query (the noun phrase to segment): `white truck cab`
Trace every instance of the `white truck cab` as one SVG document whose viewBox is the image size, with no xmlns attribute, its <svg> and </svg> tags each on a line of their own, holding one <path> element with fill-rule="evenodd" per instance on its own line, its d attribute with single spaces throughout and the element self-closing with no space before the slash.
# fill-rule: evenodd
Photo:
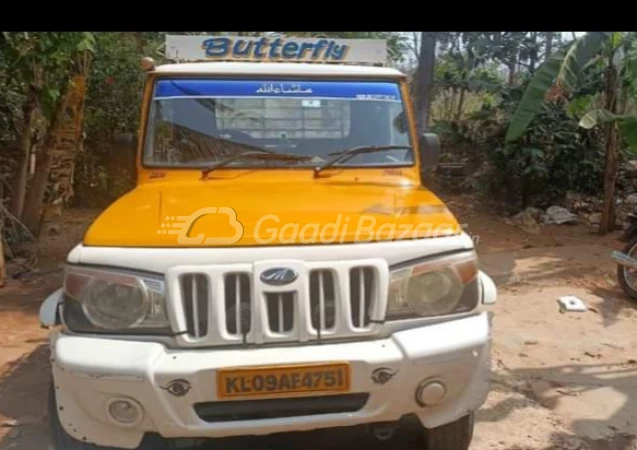
<svg viewBox="0 0 637 450">
<path fill-rule="evenodd" d="M 473 242 L 441 200 L 425 186 L 438 152 L 436 136 L 417 134 L 406 76 L 393 68 L 364 65 L 385 62 L 387 54 L 384 41 L 199 36 L 168 36 L 167 53 L 179 63 L 148 67 L 139 134 L 132 141 L 137 163 L 137 186 L 107 208 L 90 227 L 81 243 L 68 254 L 63 288 L 50 295 L 41 306 L 41 323 L 50 329 L 52 384 L 50 401 L 51 433 L 55 450 L 152 449 L 222 437 L 271 434 L 367 424 L 379 439 L 389 438 L 401 419 L 412 416 L 420 424 L 423 443 L 431 450 L 467 450 L 472 437 L 474 412 L 482 405 L 489 391 L 491 326 L 490 319 L 497 292 L 491 279 L 480 270 Z"/>
</svg>

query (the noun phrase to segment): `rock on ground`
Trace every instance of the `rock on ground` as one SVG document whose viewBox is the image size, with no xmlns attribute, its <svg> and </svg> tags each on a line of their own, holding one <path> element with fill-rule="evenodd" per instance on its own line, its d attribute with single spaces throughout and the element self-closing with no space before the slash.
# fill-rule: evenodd
<svg viewBox="0 0 637 450">
<path fill-rule="evenodd" d="M 552 206 L 547 209 L 545 214 L 543 217 L 543 223 L 548 224 L 576 224 L 579 222 L 579 218 L 577 214 L 572 213 L 565 208 L 558 206 Z"/>
</svg>

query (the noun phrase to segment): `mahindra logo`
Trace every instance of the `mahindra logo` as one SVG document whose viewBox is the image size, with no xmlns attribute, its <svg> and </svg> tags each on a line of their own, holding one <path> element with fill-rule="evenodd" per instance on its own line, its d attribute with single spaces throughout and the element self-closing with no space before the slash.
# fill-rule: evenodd
<svg viewBox="0 0 637 450">
<path fill-rule="evenodd" d="M 275 268 L 269 269 L 263 272 L 260 276 L 261 281 L 266 284 L 278 286 L 289 284 L 296 280 L 299 274 L 292 269 L 283 267 L 284 268 Z"/>
</svg>

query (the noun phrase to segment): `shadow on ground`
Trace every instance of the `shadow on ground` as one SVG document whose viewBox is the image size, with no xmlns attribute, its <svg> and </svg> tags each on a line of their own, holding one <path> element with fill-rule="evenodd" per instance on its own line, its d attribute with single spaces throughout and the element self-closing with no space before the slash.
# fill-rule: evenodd
<svg viewBox="0 0 637 450">
<path fill-rule="evenodd" d="M 637 449 L 637 362 L 633 364 L 566 365 L 537 369 L 508 369 L 494 377 L 492 391 L 505 393 L 503 401 L 483 407 L 477 415 L 477 423 L 499 423 L 524 410 L 538 407 L 545 408 L 555 414 L 565 431 L 555 431 L 549 436 L 550 445 L 541 447 L 533 446 L 509 446 L 506 450 L 630 450 Z"/>
<path fill-rule="evenodd" d="M 552 279 L 561 279 L 571 276 L 581 278 L 597 273 L 612 275 L 615 265 L 609 256 L 612 249 L 602 245 L 588 244 L 565 247 L 548 247 L 523 249 L 507 252 L 488 253 L 480 256 L 480 261 L 482 269 L 491 276 L 498 285 L 509 285 L 517 283 L 536 283 L 540 281 L 544 284 Z"/>
<path fill-rule="evenodd" d="M 27 450 L 44 450 L 48 448 L 47 421 L 47 396 L 49 385 L 49 376 L 50 370 L 48 345 L 42 344 L 31 353 L 7 365 L 0 377 L 0 415 L 17 422 L 12 428 L 3 427 L 6 432 L 0 440 L 0 450 L 14 449 Z"/>
<path fill-rule="evenodd" d="M 257 448 L 275 448 L 279 450 L 297 450 L 301 448 L 305 450 L 324 450 L 328 448 L 334 450 L 350 450 L 357 447 L 369 450 L 385 450 L 390 446 L 395 449 L 406 450 L 423 450 L 423 445 L 418 439 L 419 435 L 416 427 L 411 424 L 405 424 L 389 441 L 380 441 L 371 435 L 364 426 L 328 430 L 324 430 L 301 433 L 289 433 L 269 436 L 232 439 L 216 440 L 198 447 L 197 450 L 211 450 L 221 448 L 225 450 L 247 450 Z"/>
<path fill-rule="evenodd" d="M 604 324 L 606 327 L 617 323 L 624 314 L 633 311 L 637 311 L 637 301 L 630 301 L 626 296 L 617 283 L 614 287 L 605 287 L 599 286 L 589 289 L 590 293 L 605 300 L 600 305 L 600 310 L 599 312 L 603 318 Z"/>
</svg>

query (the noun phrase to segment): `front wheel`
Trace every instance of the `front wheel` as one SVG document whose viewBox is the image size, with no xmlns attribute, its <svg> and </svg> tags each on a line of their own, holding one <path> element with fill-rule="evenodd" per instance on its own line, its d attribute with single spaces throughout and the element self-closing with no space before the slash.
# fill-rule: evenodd
<svg viewBox="0 0 637 450">
<path fill-rule="evenodd" d="M 633 300 L 637 300 L 637 270 L 618 264 L 617 269 L 617 277 L 619 285 L 628 297 Z M 637 257 L 637 236 L 634 236 L 625 246 L 622 250 L 623 253 L 633 258 Z"/>
<path fill-rule="evenodd" d="M 474 427 L 474 413 L 469 414 L 456 421 L 436 428 L 424 430 L 424 436 L 425 446 L 427 450 L 468 450 L 472 440 Z"/>
</svg>

